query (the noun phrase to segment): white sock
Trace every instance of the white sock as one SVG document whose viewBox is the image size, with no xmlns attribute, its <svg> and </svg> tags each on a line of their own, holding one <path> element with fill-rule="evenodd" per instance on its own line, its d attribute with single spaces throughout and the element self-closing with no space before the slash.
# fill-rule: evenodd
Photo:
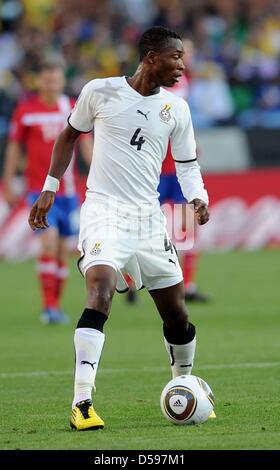
<svg viewBox="0 0 280 470">
<path fill-rule="evenodd" d="M 168 353 L 170 357 L 170 362 L 171 366 L 172 376 L 174 378 L 181 375 L 190 375 L 192 370 L 194 360 L 196 344 L 196 337 L 194 337 L 193 340 L 188 343 L 181 345 L 177 345 L 169 343 L 164 337 L 165 346 Z"/>
<path fill-rule="evenodd" d="M 73 409 L 77 403 L 84 400 L 92 398 L 92 389 L 95 388 L 95 379 L 106 335 L 98 330 L 89 328 L 79 328 L 75 330 L 74 340 L 76 355 L 75 381 L 74 386 L 74 397 L 72 405 Z"/>
</svg>

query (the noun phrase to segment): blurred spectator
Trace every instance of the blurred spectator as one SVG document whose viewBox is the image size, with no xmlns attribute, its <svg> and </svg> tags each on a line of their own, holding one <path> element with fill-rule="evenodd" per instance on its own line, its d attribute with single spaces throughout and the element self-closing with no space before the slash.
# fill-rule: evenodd
<svg viewBox="0 0 280 470">
<path fill-rule="evenodd" d="M 229 122 L 234 113 L 234 109 L 233 102 L 229 86 L 228 86 L 225 75 L 221 66 L 212 62 L 205 62 L 195 65 L 193 73 L 193 80 L 190 87 L 188 102 L 192 112 L 194 128 L 211 127 L 218 123 L 225 123 Z"/>
<path fill-rule="evenodd" d="M 15 1 L 6 2 L 0 3 L 0 50 L 1 54 L 0 65 L 0 86 L 2 86 L 8 72 L 15 67 L 20 64 L 23 56 L 23 50 L 15 32 L 19 24 L 18 21 L 22 12 L 22 8 L 19 2 Z"/>
</svg>

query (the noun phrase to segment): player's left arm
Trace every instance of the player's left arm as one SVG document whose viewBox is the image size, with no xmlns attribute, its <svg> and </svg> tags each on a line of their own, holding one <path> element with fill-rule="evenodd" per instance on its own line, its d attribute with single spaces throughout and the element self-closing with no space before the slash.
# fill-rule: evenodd
<svg viewBox="0 0 280 470">
<path fill-rule="evenodd" d="M 194 205 L 194 209 L 197 221 L 201 225 L 205 224 L 209 219 L 210 216 L 208 208 L 209 200 L 207 192 L 205 188 L 199 165 L 197 160 L 196 145 L 191 117 L 188 105 L 182 99 L 180 112 L 178 116 L 177 124 L 170 138 L 172 154 L 175 162 L 177 177 L 181 187 L 184 196 L 189 203 Z"/>
<path fill-rule="evenodd" d="M 203 225 L 209 221 L 210 215 L 209 211 L 208 206 L 205 202 L 198 198 L 194 198 L 190 203 L 193 204 L 195 213 L 196 219 L 199 225 Z"/>
<path fill-rule="evenodd" d="M 177 177 L 181 187 L 184 196 L 189 203 L 193 204 L 196 217 L 198 224 L 201 225 L 207 223 L 210 217 L 208 206 L 209 201 L 207 192 L 205 188 L 199 166 L 197 161 L 190 162 L 180 161 L 175 161 L 176 171 Z"/>
</svg>

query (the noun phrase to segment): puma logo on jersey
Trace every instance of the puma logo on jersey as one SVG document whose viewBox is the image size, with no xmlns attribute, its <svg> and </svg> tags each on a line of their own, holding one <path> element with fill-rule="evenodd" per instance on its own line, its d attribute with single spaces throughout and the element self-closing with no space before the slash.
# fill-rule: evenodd
<svg viewBox="0 0 280 470">
<path fill-rule="evenodd" d="M 82 360 L 81 362 L 82 366 L 84 364 L 89 364 L 92 368 L 94 371 L 94 366 L 96 363 L 97 362 L 92 363 L 88 361 Z"/>
<path fill-rule="evenodd" d="M 151 112 L 149 111 L 146 113 L 142 112 L 141 110 L 137 110 L 137 114 L 138 113 L 142 115 L 146 118 L 147 121 L 148 119 L 147 115 Z"/>
</svg>

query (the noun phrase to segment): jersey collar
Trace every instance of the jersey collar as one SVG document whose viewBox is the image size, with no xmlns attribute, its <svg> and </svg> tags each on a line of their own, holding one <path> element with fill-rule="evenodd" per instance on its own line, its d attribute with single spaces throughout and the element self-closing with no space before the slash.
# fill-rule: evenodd
<svg viewBox="0 0 280 470">
<path fill-rule="evenodd" d="M 160 90 L 158 93 L 151 95 L 146 96 L 142 95 L 132 87 L 131 86 L 128 82 L 127 79 L 128 78 L 127 76 L 123 76 L 123 80 L 126 88 L 132 93 L 139 98 L 144 99 L 142 100 L 153 99 L 157 99 L 162 96 L 162 88 L 160 88 Z"/>
</svg>

